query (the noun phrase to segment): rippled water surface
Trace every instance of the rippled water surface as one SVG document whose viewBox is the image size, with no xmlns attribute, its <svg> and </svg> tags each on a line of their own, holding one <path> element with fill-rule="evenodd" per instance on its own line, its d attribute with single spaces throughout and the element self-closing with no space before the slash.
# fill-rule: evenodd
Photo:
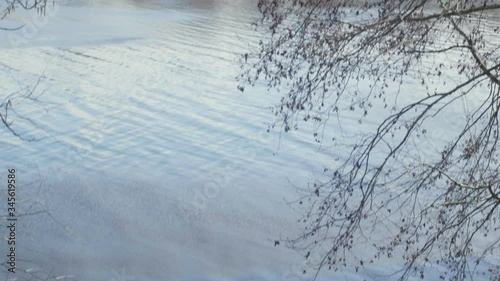
<svg viewBox="0 0 500 281">
<path fill-rule="evenodd" d="M 272 116 L 267 108 L 275 99 L 264 89 L 258 87 L 244 94 L 237 92 L 238 56 L 259 38 L 250 29 L 250 22 L 256 15 L 253 1 L 195 0 L 161 1 L 90 1 L 53 6 L 46 22 L 32 30 L 22 29 L 2 36 L 0 89 L 2 93 L 32 93 L 38 100 L 14 99 L 13 126 L 27 139 L 36 138 L 34 142 L 22 141 L 3 129 L 1 135 L 2 166 L 16 167 L 20 180 L 19 195 L 21 213 L 44 212 L 23 219 L 18 255 L 26 260 L 18 264 L 26 276 L 46 278 L 49 274 L 82 280 L 120 280 L 116 275 L 125 272 L 142 280 L 180 280 L 234 278 L 241 276 L 280 276 L 297 260 L 295 254 L 274 247 L 272 241 L 293 224 L 291 211 L 284 203 L 284 198 L 294 198 L 288 180 L 303 184 L 314 167 L 306 159 L 314 156 L 318 149 L 299 134 L 293 141 L 283 142 L 278 152 L 278 135 L 265 133 Z M 22 21 L 34 22 L 33 14 L 19 13 L 4 23 L 12 27 Z M 319 155 L 315 165 L 319 167 L 329 158 Z"/>
<path fill-rule="evenodd" d="M 38 22 L 33 28 L 0 34 L 0 91 L 3 97 L 10 93 L 26 94 L 32 91 L 36 100 L 12 99 L 13 110 L 9 113 L 15 129 L 32 142 L 20 140 L 5 129 L 0 131 L 1 168 L 16 167 L 19 179 L 18 196 L 20 213 L 32 214 L 20 221 L 18 256 L 21 280 L 65 275 L 58 280 L 276 280 L 301 264 L 297 253 L 273 246 L 274 239 L 291 235 L 299 229 L 295 223 L 296 215 L 284 202 L 298 197 L 290 183 L 303 187 L 313 173 L 323 170 L 336 156 L 336 150 L 319 150 L 307 129 L 281 139 L 278 133 L 264 133 L 274 117 L 267 108 L 280 97 L 259 86 L 243 93 L 237 92 L 238 56 L 259 39 L 249 25 L 257 16 L 255 1 L 227 0 L 85 1 L 81 0 L 53 6 L 44 21 L 22 12 L 5 21 L 6 26 Z M 347 280 L 362 280 L 361 276 L 352 275 Z M 345 120 L 346 129 L 355 120 Z M 7 245 L 2 242 L 0 249 L 4 252 Z"/>
</svg>

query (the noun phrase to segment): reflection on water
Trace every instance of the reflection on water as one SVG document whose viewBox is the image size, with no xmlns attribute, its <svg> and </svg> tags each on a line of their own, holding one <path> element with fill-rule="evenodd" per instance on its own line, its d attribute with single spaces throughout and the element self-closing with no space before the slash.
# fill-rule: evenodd
<svg viewBox="0 0 500 281">
<path fill-rule="evenodd" d="M 20 116 L 31 116 L 36 125 L 20 118 L 15 123 L 16 128 L 25 134 L 42 138 L 39 142 L 25 143 L 3 130 L 0 147 L 4 165 L 15 166 L 26 182 L 41 178 L 43 185 L 28 185 L 21 193 L 27 203 L 23 207 L 50 211 L 52 216 L 25 219 L 27 233 L 20 253 L 57 274 L 76 274 L 83 280 L 110 280 L 123 270 L 137 274 L 141 280 L 196 280 L 220 280 L 221 276 L 256 275 L 274 270 L 274 277 L 279 276 L 300 258 L 282 249 L 273 248 L 271 241 L 284 231 L 287 235 L 297 228 L 288 209 L 282 202 L 283 198 L 296 198 L 288 182 L 300 185 L 306 181 L 310 172 L 323 170 L 335 156 L 335 151 L 319 153 L 307 130 L 288 136 L 276 156 L 278 141 L 276 135 L 261 137 L 273 117 L 266 108 L 276 100 L 260 87 L 242 95 L 237 91 L 234 79 L 238 72 L 237 56 L 259 37 L 249 27 L 250 20 L 256 17 L 254 0 L 91 1 L 81 0 L 79 5 L 64 6 L 20 48 L 12 47 L 4 33 L 0 39 L 0 93 L 13 93 L 44 75 L 35 92 L 42 95 L 40 104 L 14 103 Z M 223 186 L 217 191 L 210 191 L 204 211 L 198 212 L 193 204 L 209 182 Z M 19 264 L 26 268 L 33 265 Z"/>
<path fill-rule="evenodd" d="M 88 1 L 85 6 L 65 6 L 19 48 L 9 45 L 8 35 L 2 34 L 0 93 L 13 93 L 44 75 L 34 93 L 42 95 L 39 103 L 14 103 L 19 115 L 32 117 L 36 125 L 23 119 L 16 120 L 15 127 L 24 134 L 41 138 L 38 142 L 26 143 L 3 131 L 0 148 L 7 165 L 16 167 L 25 183 L 23 211 L 46 210 L 51 214 L 27 218 L 24 223 L 27 234 L 18 255 L 31 258 L 29 263 L 19 263 L 20 268 L 38 267 L 37 278 L 45 278 L 51 270 L 57 275 L 76 275 L 81 280 L 110 280 L 123 269 L 136 274 L 142 280 L 176 280 L 201 278 L 219 280 L 221 276 L 259 275 L 272 270 L 278 277 L 296 257 L 283 249 L 276 250 L 269 242 L 292 224 L 287 207 L 282 204 L 288 174 L 304 180 L 314 167 L 302 160 L 314 153 L 315 145 L 298 147 L 296 143 L 290 142 L 289 152 L 280 157 L 273 155 L 277 146 L 276 136 L 261 137 L 272 114 L 265 108 L 272 101 L 262 89 L 243 95 L 236 90 L 237 57 L 256 37 L 248 26 L 254 7 L 246 1 Z M 195 209 L 200 193 L 204 192 L 208 183 L 222 185 L 218 191 L 209 190 L 205 210 Z M 319 157 L 316 165 L 323 166 L 329 157 Z M 42 185 L 26 185 L 29 180 Z"/>
<path fill-rule="evenodd" d="M 194 9 L 207 9 L 209 10 L 214 9 L 221 5 L 226 5 L 231 3 L 231 1 L 209 0 L 184 0 L 186 1 L 178 0 L 163 1 L 159 0 L 128 0 L 128 2 L 134 5 L 146 7 L 158 7 L 171 8 Z"/>
<path fill-rule="evenodd" d="M 96 0 L 88 1 L 90 0 L 70 0 L 71 3 L 75 5 L 85 6 L 106 5 L 128 5 L 141 8 L 156 9 L 169 9 L 194 11 L 198 10 L 215 11 L 219 9 L 227 9 L 227 7 L 237 7 L 240 11 L 242 10 L 251 9 L 255 11 L 257 0 L 233 0 L 235 1 L 227 0 L 124 0 L 120 1 Z"/>
</svg>

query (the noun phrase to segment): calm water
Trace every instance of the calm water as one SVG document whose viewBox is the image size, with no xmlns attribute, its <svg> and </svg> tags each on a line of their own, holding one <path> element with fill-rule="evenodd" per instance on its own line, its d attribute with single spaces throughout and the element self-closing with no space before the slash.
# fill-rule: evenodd
<svg viewBox="0 0 500 281">
<path fill-rule="evenodd" d="M 78 280 L 121 280 L 115 275 L 125 273 L 143 280 L 202 280 L 258 276 L 262 279 L 279 277 L 300 259 L 295 253 L 274 247 L 273 240 L 294 227 L 295 214 L 284 204 L 284 199 L 296 198 L 288 182 L 305 183 L 312 171 L 321 169 L 329 158 L 327 154 L 319 154 L 307 131 L 279 144 L 277 134 L 264 134 L 273 116 L 266 107 L 277 99 L 260 87 L 241 94 L 236 90 L 237 56 L 258 38 L 248 26 L 255 14 L 254 3 L 247 1 L 180 1 L 117 1 L 112 3 L 89 1 L 85 4 L 57 6 L 51 10 L 46 24 L 33 30 L 24 30 L 2 35 L 0 90 L 4 93 L 11 93 L 33 85 L 43 75 L 34 93 L 40 101 L 15 100 L 14 105 L 18 115 L 32 119 L 15 118 L 14 127 L 27 138 L 36 137 L 37 142 L 24 142 L 2 129 L 1 142 L 2 168 L 16 167 L 19 179 L 19 213 L 48 212 L 21 220 L 18 255 L 26 261 L 18 263 L 18 268 L 28 271 L 23 278 L 47 276 L 52 269 L 55 276 L 69 275 Z M 16 14 L 17 20 L 33 22 L 31 14 Z M 315 166 L 311 166 L 310 157 L 316 157 Z"/>
<path fill-rule="evenodd" d="M 20 179 L 18 195 L 20 213 L 46 212 L 20 220 L 18 255 L 24 260 L 17 267 L 27 271 L 19 278 L 46 277 L 51 271 L 54 276 L 68 276 L 67 280 L 223 280 L 279 280 L 286 271 L 301 263 L 298 254 L 272 245 L 275 238 L 289 236 L 299 228 L 295 223 L 296 214 L 284 202 L 297 197 L 289 182 L 302 187 L 314 174 L 324 169 L 337 155 L 335 150 L 319 150 L 308 128 L 280 140 L 277 133 L 266 134 L 267 124 L 274 119 L 268 108 L 280 98 L 259 86 L 242 94 L 237 91 L 235 79 L 239 69 L 237 57 L 260 38 L 250 29 L 250 21 L 257 16 L 254 1 L 232 0 L 204 0 L 122 1 L 81 1 L 53 7 L 45 23 L 32 29 L 1 34 L 0 71 L 0 93 L 27 92 L 42 75 L 34 94 L 39 101 L 17 99 L 12 102 L 19 117 L 14 118 L 14 127 L 27 138 L 36 137 L 36 142 L 21 141 L 5 130 L 1 131 L 1 168 L 16 167 Z M 33 15 L 21 13 L 5 24 L 15 26 L 16 22 L 34 22 Z M 343 123 L 347 130 L 356 120 L 346 119 Z M 7 244 L 1 243 L 0 248 L 3 254 Z M 409 97 L 419 94 L 409 90 Z"/>
</svg>

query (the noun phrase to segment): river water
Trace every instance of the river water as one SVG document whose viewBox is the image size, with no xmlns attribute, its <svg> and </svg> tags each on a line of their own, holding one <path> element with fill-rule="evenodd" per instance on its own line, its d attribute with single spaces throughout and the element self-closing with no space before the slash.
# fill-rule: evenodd
<svg viewBox="0 0 500 281">
<path fill-rule="evenodd" d="M 17 93 L 16 97 L 33 91 L 33 99 L 13 98 L 10 114 L 14 129 L 29 141 L 19 139 L 6 130 L 1 131 L 2 168 L 15 167 L 18 179 L 18 214 L 31 214 L 20 220 L 18 230 L 18 270 L 20 279 L 67 276 L 68 280 L 221 280 L 225 278 L 278 278 L 301 260 L 297 253 L 274 246 L 273 241 L 295 229 L 295 215 L 284 201 L 296 198 L 289 182 L 304 184 L 313 170 L 321 170 L 330 156 L 319 152 L 307 131 L 280 142 L 277 133 L 266 134 L 267 124 L 275 119 L 267 108 L 276 100 L 261 86 L 243 93 L 237 92 L 238 56 L 259 38 L 249 26 L 257 14 L 253 1 L 208 0 L 168 1 L 92 1 L 57 4 L 47 9 L 47 18 L 42 18 L 20 11 L 4 22 L 5 26 L 13 27 L 25 24 L 22 29 L 2 34 L 0 89 L 2 93 Z M 6 251 L 7 243 L 1 243 L 0 250 Z"/>
<path fill-rule="evenodd" d="M 10 28 L 25 24 L 20 30 L 2 33 L 0 59 L 0 91 L 3 96 L 15 92 L 14 98 L 32 92 L 32 99 L 13 98 L 9 117 L 15 130 L 30 141 L 20 139 L 6 130 L 1 131 L 1 168 L 15 167 L 18 178 L 18 214 L 28 214 L 20 219 L 18 230 L 18 277 L 22 280 L 52 276 L 64 280 L 282 280 L 301 265 L 301 257 L 293 251 L 274 246 L 275 239 L 294 235 L 300 229 L 295 220 L 299 216 L 285 203 L 298 197 L 292 185 L 303 186 L 337 157 L 336 151 L 319 149 L 308 128 L 283 137 L 278 132 L 266 133 L 267 125 L 275 118 L 267 107 L 278 101 L 279 96 L 259 85 L 240 94 L 235 79 L 239 72 L 238 56 L 252 47 L 259 38 L 249 24 L 258 16 L 255 1 L 233 0 L 82 1 L 54 4 L 43 19 L 21 11 L 3 22 Z M 349 274 L 346 280 L 363 280 L 366 276 Z M 346 128 L 355 123 L 354 119 L 344 121 Z M 8 244 L 1 243 L 0 249 L 4 254 Z"/>
</svg>

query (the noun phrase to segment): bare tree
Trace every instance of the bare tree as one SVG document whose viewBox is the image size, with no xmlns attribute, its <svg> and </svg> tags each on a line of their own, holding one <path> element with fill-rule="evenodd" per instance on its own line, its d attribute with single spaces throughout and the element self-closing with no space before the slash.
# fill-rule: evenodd
<svg viewBox="0 0 500 281">
<path fill-rule="evenodd" d="M 36 90 L 39 85 L 43 75 L 41 75 L 32 87 L 28 87 L 17 92 L 6 95 L 0 103 L 0 118 L 1 122 L 5 127 L 8 130 L 14 135 L 24 140 L 31 141 L 37 140 L 34 138 L 26 138 L 14 130 L 13 125 L 13 117 L 16 117 L 33 124 L 35 123 L 32 119 L 19 115 L 13 108 L 13 101 L 21 99 L 27 100 L 33 102 L 37 102 L 40 95 L 35 93 Z M 0 4 L 0 19 L 4 19 L 9 15 L 15 12 L 17 9 L 32 10 L 36 9 L 36 12 L 44 16 L 47 4 L 47 0 L 3 0 Z M 0 27 L 0 30 L 7 32 L 17 30 L 23 27 L 23 25 L 12 28 Z"/>
<path fill-rule="evenodd" d="M 348 266 L 358 269 L 384 259 L 404 259 L 404 268 L 398 273 L 401 281 L 416 274 L 424 279 L 426 266 L 437 263 L 444 268 L 440 273 L 443 280 L 464 280 L 479 274 L 487 256 L 500 254 L 500 181 L 499 161 L 500 56 L 498 35 L 500 2 L 492 0 L 356 0 L 259 0 L 258 8 L 262 16 L 254 25 L 265 33 L 257 51 L 243 55 L 239 90 L 262 80 L 283 94 L 280 102 L 273 110 L 278 119 L 270 127 L 278 126 L 286 132 L 298 129 L 302 121 L 316 123 L 314 136 L 319 143 L 325 143 L 330 116 L 356 115 L 360 124 L 371 118 L 370 112 L 386 113 L 373 131 L 359 132 L 348 151 L 326 171 L 328 179 L 311 183 L 296 204 L 304 210 L 302 236 L 286 239 L 287 245 L 304 253 L 309 265 L 304 271 L 314 271 L 313 279 L 324 268 L 335 270 Z M 473 99 L 478 103 L 462 116 L 465 124 L 450 134 L 442 135 L 443 141 L 434 155 L 419 157 L 419 152 L 429 151 L 427 139 L 429 126 L 445 112 L 463 99 Z M 494 281 L 500 278 L 498 264 L 484 270 Z M 401 89 L 409 80 L 420 94 L 410 96 Z M 403 107 L 393 104 L 395 95 L 409 96 Z M 367 247 L 374 248 L 374 256 L 360 256 L 355 253 Z"/>
<path fill-rule="evenodd" d="M 0 5 L 1 10 L 2 8 L 2 13 L 0 18 L 3 19 L 13 12 L 17 9 L 21 9 L 28 10 L 36 9 L 37 12 L 43 15 L 45 15 L 46 8 L 47 4 L 47 0 L 3 0 L 3 5 Z M 50 2 L 54 2 L 56 0 L 54 0 Z"/>
<path fill-rule="evenodd" d="M 22 114 L 18 113 L 14 107 L 14 104 L 27 104 L 29 106 L 34 106 L 42 104 L 40 97 L 45 94 L 45 90 L 39 90 L 40 83 L 44 77 L 42 73 L 32 85 L 21 88 L 20 90 L 10 94 L 3 98 L 0 103 L 0 121 L 9 132 L 20 139 L 29 142 L 42 140 L 41 138 L 27 137 L 26 134 L 20 133 L 14 127 L 14 120 L 26 123 L 35 128 L 38 127 L 36 123 L 32 117 L 28 117 Z"/>
</svg>

